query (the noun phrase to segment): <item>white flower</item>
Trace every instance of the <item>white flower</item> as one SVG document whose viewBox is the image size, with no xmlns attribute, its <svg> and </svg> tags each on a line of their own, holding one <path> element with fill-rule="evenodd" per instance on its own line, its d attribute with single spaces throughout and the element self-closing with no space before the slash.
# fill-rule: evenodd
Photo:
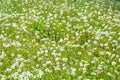
<svg viewBox="0 0 120 80">
<path fill-rule="evenodd" d="M 71 68 L 71 75 L 75 75 L 76 69 L 77 68 Z"/>
<path fill-rule="evenodd" d="M 82 67 L 83 65 L 84 67 L 83 63 L 78 64 Z"/>
<path fill-rule="evenodd" d="M 50 61 L 46 61 L 46 65 L 52 64 L 52 62 Z"/>
<path fill-rule="evenodd" d="M 0 62 L 0 66 L 4 65 L 3 64 L 3 62 Z"/>
<path fill-rule="evenodd" d="M 8 69 L 7 67 L 6 72 L 11 72 L 12 71 L 9 67 Z"/>
<path fill-rule="evenodd" d="M 44 56 L 48 56 L 47 52 L 46 54 L 45 52 Z"/>
<path fill-rule="evenodd" d="M 43 54 L 39 51 L 37 51 L 37 55 Z"/>
<path fill-rule="evenodd" d="M 78 80 L 82 80 L 82 76 L 80 76 L 79 75 Z"/>
<path fill-rule="evenodd" d="M 14 41 L 10 44 L 17 47 L 21 46 L 21 43 L 17 41 L 13 40 Z"/>
<path fill-rule="evenodd" d="M 113 65 L 113 66 L 117 64 L 114 60 L 113 62 L 110 63 Z"/>
<path fill-rule="evenodd" d="M 119 57 L 119 61 L 120 63 L 120 59 Z"/>
<path fill-rule="evenodd" d="M 108 76 L 112 76 L 112 75 L 109 71 L 107 74 Z"/>
<path fill-rule="evenodd" d="M 115 57 L 115 53 L 114 55 L 113 53 L 111 58 Z"/>
<path fill-rule="evenodd" d="M 42 70 L 38 70 L 38 77 L 40 77 L 41 78 L 43 74 L 43 71 Z"/>
<path fill-rule="evenodd" d="M 45 53 L 48 53 L 48 50 L 46 48 Z"/>
<path fill-rule="evenodd" d="M 20 58 L 23 56 L 20 54 L 17 55 L 19 59 Z"/>
<path fill-rule="evenodd" d="M 51 73 L 49 72 L 53 72 L 48 68 L 46 68 L 45 71 Z"/>
<path fill-rule="evenodd" d="M 100 55 L 104 55 L 106 53 L 104 51 L 100 51 L 99 53 Z"/>
<path fill-rule="evenodd" d="M 109 53 L 107 50 L 106 54 L 109 56 L 111 56 L 112 55 L 110 51 Z"/>
<path fill-rule="evenodd" d="M 59 43 L 63 42 L 63 39 L 61 39 L 60 38 Z"/>
<path fill-rule="evenodd" d="M 20 68 L 16 71 L 21 72 L 22 70 Z"/>
<path fill-rule="evenodd" d="M 91 61 L 91 64 L 94 64 L 95 62 L 96 61 Z"/>
<path fill-rule="evenodd" d="M 87 71 L 86 70 L 86 68 L 82 68 L 83 73 L 84 75 Z"/>
<path fill-rule="evenodd" d="M 44 67 L 46 67 L 48 65 L 45 63 L 41 65 Z"/>
<path fill-rule="evenodd" d="M 14 57 L 15 56 L 14 53 L 11 53 L 11 56 Z"/>
<path fill-rule="evenodd" d="M 96 46 L 97 42 L 97 41 L 93 41 L 93 42 Z"/>
<path fill-rule="evenodd" d="M 81 55 L 83 53 L 79 52 L 78 51 L 78 55 Z"/>
<path fill-rule="evenodd" d="M 91 56 L 93 54 L 90 52 L 88 52 L 88 55 Z"/>
<path fill-rule="evenodd" d="M 69 59 L 67 58 L 62 58 L 62 61 L 65 62 Z"/>
<path fill-rule="evenodd" d="M 92 80 L 87 78 L 86 78 L 83 80 Z"/>
<path fill-rule="evenodd" d="M 60 70 L 60 66 L 58 65 L 56 66 L 55 67 L 56 72 L 58 70 Z"/>
<path fill-rule="evenodd" d="M 61 52 L 64 51 L 64 47 L 60 47 L 60 50 Z"/>
<path fill-rule="evenodd" d="M 17 23 L 12 23 L 12 27 L 17 27 L 18 26 Z"/>
<path fill-rule="evenodd" d="M 94 72 L 92 72 L 91 75 L 96 75 L 96 73 Z"/>
</svg>

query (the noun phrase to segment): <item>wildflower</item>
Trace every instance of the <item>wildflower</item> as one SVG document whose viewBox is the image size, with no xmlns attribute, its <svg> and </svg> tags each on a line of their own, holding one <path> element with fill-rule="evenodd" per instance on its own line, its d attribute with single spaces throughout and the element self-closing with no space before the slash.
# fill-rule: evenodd
<svg viewBox="0 0 120 80">
<path fill-rule="evenodd" d="M 87 54 L 91 56 L 93 54 L 91 52 L 87 52 L 89 53 Z"/>
<path fill-rule="evenodd" d="M 38 77 L 40 77 L 41 78 L 43 74 L 43 71 L 42 70 L 38 70 Z"/>
<path fill-rule="evenodd" d="M 108 52 L 105 53 L 109 56 L 111 56 L 111 52 L 106 51 Z"/>
<path fill-rule="evenodd" d="M 82 76 L 80 76 L 79 75 L 78 80 L 82 80 Z"/>
<path fill-rule="evenodd" d="M 94 72 L 92 72 L 91 75 L 96 75 L 96 73 Z"/>
<path fill-rule="evenodd" d="M 63 63 L 64 62 L 68 61 L 68 58 L 62 58 Z"/>
<path fill-rule="evenodd" d="M 108 76 L 112 76 L 112 75 L 109 71 L 107 74 Z"/>
<path fill-rule="evenodd" d="M 59 43 L 63 42 L 63 39 L 61 39 L 60 38 Z"/>
<path fill-rule="evenodd" d="M 115 64 L 116 66 L 116 62 L 114 60 L 111 64 L 114 66 Z"/>
<path fill-rule="evenodd" d="M 71 68 L 71 75 L 75 75 L 76 69 L 77 68 Z"/>
<path fill-rule="evenodd" d="M 78 51 L 78 55 L 81 55 L 83 53 L 79 52 Z"/>
<path fill-rule="evenodd" d="M 51 73 L 49 72 L 53 72 L 48 68 L 46 68 L 45 71 Z"/>
<path fill-rule="evenodd" d="M 97 42 L 97 41 L 93 41 L 93 42 L 96 46 Z"/>
</svg>

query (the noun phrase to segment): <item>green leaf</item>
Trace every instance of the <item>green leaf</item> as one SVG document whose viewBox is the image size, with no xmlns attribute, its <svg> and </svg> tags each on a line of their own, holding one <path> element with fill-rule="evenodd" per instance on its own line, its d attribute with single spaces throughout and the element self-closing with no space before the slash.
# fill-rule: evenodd
<svg viewBox="0 0 120 80">
<path fill-rule="evenodd" d="M 42 23 L 35 23 L 35 27 L 34 25 L 35 30 L 38 30 L 39 31 L 44 28 L 44 27 Z"/>
</svg>

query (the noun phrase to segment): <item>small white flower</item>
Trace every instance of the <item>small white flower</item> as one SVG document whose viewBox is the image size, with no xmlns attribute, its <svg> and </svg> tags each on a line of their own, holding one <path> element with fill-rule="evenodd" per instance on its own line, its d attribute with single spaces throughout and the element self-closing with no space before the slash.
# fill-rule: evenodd
<svg viewBox="0 0 120 80">
<path fill-rule="evenodd" d="M 48 53 L 48 50 L 46 48 L 45 53 Z"/>
<path fill-rule="evenodd" d="M 56 72 L 57 70 L 61 70 L 59 65 L 58 65 L 56 66 L 55 67 Z"/>
<path fill-rule="evenodd" d="M 90 52 L 88 52 L 88 55 L 91 56 L 93 54 Z"/>
<path fill-rule="evenodd" d="M 100 55 L 104 55 L 106 53 L 104 51 L 100 51 L 99 53 Z"/>
<path fill-rule="evenodd" d="M 12 53 L 11 56 L 14 57 L 15 55 L 16 54 Z"/>
<path fill-rule="evenodd" d="M 82 76 L 80 76 L 79 75 L 78 80 L 82 80 Z"/>
<path fill-rule="evenodd" d="M 50 61 L 46 61 L 47 66 L 48 65 L 53 63 Z"/>
<path fill-rule="evenodd" d="M 60 38 L 59 43 L 63 42 L 63 39 L 61 39 Z"/>
<path fill-rule="evenodd" d="M 40 77 L 41 78 L 43 74 L 43 71 L 42 70 L 38 70 L 38 77 Z"/>
<path fill-rule="evenodd" d="M 51 73 L 49 72 L 53 72 L 48 68 L 46 68 L 45 71 Z"/>
<path fill-rule="evenodd" d="M 113 66 L 117 64 L 114 60 L 111 64 L 113 65 Z"/>
<path fill-rule="evenodd" d="M 96 75 L 96 73 L 94 72 L 92 72 L 91 75 Z"/>
<path fill-rule="evenodd" d="M 71 68 L 71 75 L 75 75 L 76 69 L 77 68 Z"/>
<path fill-rule="evenodd" d="M 78 51 L 78 55 L 81 55 L 83 53 L 79 52 Z"/>
<path fill-rule="evenodd" d="M 8 69 L 7 67 L 6 72 L 11 72 L 12 71 L 9 67 Z"/>
<path fill-rule="evenodd" d="M 108 76 L 112 76 L 112 75 L 109 71 L 107 74 Z"/>
<path fill-rule="evenodd" d="M 37 55 L 40 55 L 42 53 L 39 51 L 37 51 Z"/>
<path fill-rule="evenodd" d="M 83 73 L 84 75 L 87 71 L 86 70 L 86 68 L 82 68 Z"/>
<path fill-rule="evenodd" d="M 110 51 L 109 53 L 107 50 L 106 54 L 109 56 L 111 56 L 112 55 Z"/>
<path fill-rule="evenodd" d="M 114 58 L 115 57 L 115 53 L 114 55 L 113 53 L 111 58 Z"/>
<path fill-rule="evenodd" d="M 93 41 L 93 42 L 96 46 L 97 42 L 97 41 Z"/>
<path fill-rule="evenodd" d="M 4 65 L 3 64 L 3 62 L 0 62 L 0 66 Z"/>
<path fill-rule="evenodd" d="M 94 64 L 95 62 L 96 61 L 91 61 L 91 64 Z"/>
<path fill-rule="evenodd" d="M 91 80 L 87 78 L 86 78 L 85 80 Z"/>
<path fill-rule="evenodd" d="M 14 38 L 19 39 L 21 37 L 18 35 Z"/>
<path fill-rule="evenodd" d="M 65 62 L 69 59 L 67 58 L 62 58 L 62 61 Z"/>
<path fill-rule="evenodd" d="M 65 66 L 64 65 L 62 69 L 65 70 L 68 68 Z"/>
</svg>

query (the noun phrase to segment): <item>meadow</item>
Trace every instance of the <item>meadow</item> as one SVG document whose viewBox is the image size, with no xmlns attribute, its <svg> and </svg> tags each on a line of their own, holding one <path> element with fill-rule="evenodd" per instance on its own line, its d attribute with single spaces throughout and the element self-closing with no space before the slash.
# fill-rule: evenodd
<svg viewBox="0 0 120 80">
<path fill-rule="evenodd" d="M 0 0 L 0 80 L 120 80 L 120 1 L 112 0 Z"/>
</svg>

